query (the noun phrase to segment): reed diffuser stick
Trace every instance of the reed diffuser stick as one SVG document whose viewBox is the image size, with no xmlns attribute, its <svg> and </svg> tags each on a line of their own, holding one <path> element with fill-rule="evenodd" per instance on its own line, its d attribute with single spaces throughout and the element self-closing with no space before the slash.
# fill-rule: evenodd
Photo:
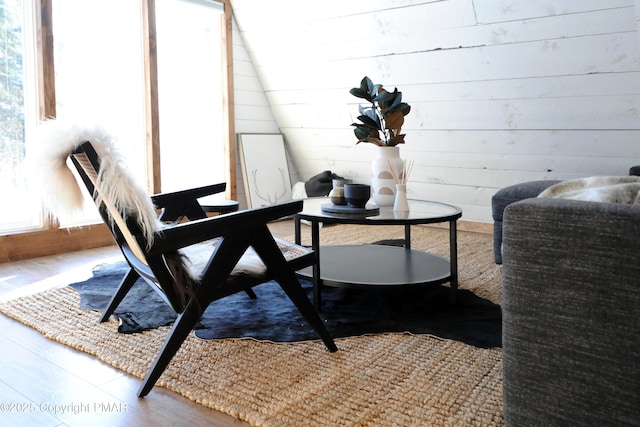
<svg viewBox="0 0 640 427">
<path fill-rule="evenodd" d="M 414 162 L 411 160 L 407 161 L 403 160 L 402 163 L 402 170 L 399 172 L 394 162 L 388 161 L 389 166 L 395 183 L 398 184 L 405 184 L 408 180 L 410 174 L 413 167 Z"/>
<path fill-rule="evenodd" d="M 397 169 L 395 163 L 388 160 L 388 164 L 390 168 L 394 181 L 397 185 L 399 182 L 399 177 Z"/>
<path fill-rule="evenodd" d="M 408 160 L 410 161 L 405 162 L 404 182 L 406 185 L 406 181 L 407 182 L 413 167 L 414 163 L 414 161 L 412 160 Z"/>
</svg>

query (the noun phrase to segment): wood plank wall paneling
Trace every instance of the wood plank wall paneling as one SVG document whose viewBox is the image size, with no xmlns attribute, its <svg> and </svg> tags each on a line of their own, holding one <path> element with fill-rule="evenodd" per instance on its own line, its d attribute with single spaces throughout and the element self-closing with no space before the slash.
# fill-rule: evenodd
<svg viewBox="0 0 640 427">
<path fill-rule="evenodd" d="M 234 52 L 241 63 L 235 77 L 245 85 L 236 88 L 236 107 L 244 114 L 236 120 L 246 129 L 269 127 L 283 132 L 300 181 L 326 169 L 364 182 L 369 179 L 368 163 L 375 153 L 371 146 L 356 145 L 350 125 L 357 114 L 358 101 L 347 92 L 366 75 L 391 89 L 396 85 L 413 108 L 404 125 L 408 143 L 400 149 L 403 156 L 417 162 L 408 187 L 411 197 L 456 203 L 464 209 L 463 220 L 491 222 L 490 197 L 503 186 L 534 179 L 568 179 L 582 176 L 627 174 L 630 166 L 640 163 L 640 0 L 552 0 L 529 2 L 482 0 L 354 0 L 350 1 L 280 0 L 275 3 L 231 0 L 237 25 L 239 43 Z"/>
<path fill-rule="evenodd" d="M 235 129 L 236 134 L 249 133 L 261 133 L 270 134 L 281 133 L 272 108 L 255 68 L 251 57 L 245 47 L 245 43 L 234 19 L 233 24 L 233 55 L 234 85 Z M 245 188 L 240 163 L 239 147 L 236 147 L 236 169 L 237 199 L 240 204 L 240 209 L 245 209 L 247 205 Z M 298 180 L 298 173 L 287 146 L 289 166 L 292 184 Z"/>
</svg>

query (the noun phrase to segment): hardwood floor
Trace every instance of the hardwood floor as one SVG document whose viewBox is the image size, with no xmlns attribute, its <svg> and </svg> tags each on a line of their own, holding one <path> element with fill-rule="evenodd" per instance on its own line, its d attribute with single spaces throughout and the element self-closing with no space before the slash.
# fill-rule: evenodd
<svg viewBox="0 0 640 427">
<path fill-rule="evenodd" d="M 147 397 L 140 399 L 135 396 L 141 381 L 111 367 L 86 354 L 46 339 L 33 329 L 0 314 L 0 424 L 16 426 L 149 426 L 242 426 L 249 425 L 222 413 L 207 408 L 161 387 L 155 387 Z M 92 268 L 96 265 L 122 259 L 118 249 L 114 246 L 5 264 L 0 264 L 0 301 L 67 285 L 90 277 Z M 293 221 L 281 221 L 270 225 L 275 235 L 293 235 Z"/>
</svg>

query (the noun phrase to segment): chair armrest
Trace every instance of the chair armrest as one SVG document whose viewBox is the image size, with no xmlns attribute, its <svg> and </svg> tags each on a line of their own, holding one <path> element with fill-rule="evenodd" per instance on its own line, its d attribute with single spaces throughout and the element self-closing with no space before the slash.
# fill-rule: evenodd
<svg viewBox="0 0 640 427">
<path fill-rule="evenodd" d="M 218 237 L 225 237 L 233 234 L 249 232 L 257 226 L 265 226 L 269 222 L 289 216 L 301 211 L 303 206 L 303 201 L 299 200 L 286 203 L 235 212 L 220 216 L 213 217 L 167 226 L 157 231 L 153 246 L 148 251 L 148 256 L 155 256 Z"/>
<path fill-rule="evenodd" d="M 503 243 L 503 374 L 505 422 L 509 425 L 610 424 L 624 424 L 624 420 L 640 419 L 640 389 L 638 385 L 640 369 L 636 354 L 640 344 L 640 206 L 555 199 L 534 198 L 511 204 L 505 209 Z"/>
<path fill-rule="evenodd" d="M 220 193 L 226 190 L 226 183 L 218 183 L 216 184 L 193 188 L 174 192 L 161 193 L 151 196 L 153 203 L 154 201 L 155 206 L 160 208 L 173 203 L 177 200 L 193 200 L 210 195 Z"/>
<path fill-rule="evenodd" d="M 186 216 L 191 220 L 206 218 L 206 214 L 196 199 L 206 196 L 223 192 L 226 188 L 226 183 L 219 183 L 211 185 L 174 192 L 162 193 L 151 196 L 152 201 L 157 208 L 163 209 L 159 219 L 162 221 L 176 221 Z"/>
</svg>

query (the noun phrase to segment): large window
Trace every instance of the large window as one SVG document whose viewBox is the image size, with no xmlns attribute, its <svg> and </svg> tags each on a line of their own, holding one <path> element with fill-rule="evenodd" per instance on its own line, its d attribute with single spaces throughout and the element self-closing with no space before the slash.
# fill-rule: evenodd
<svg viewBox="0 0 640 427">
<path fill-rule="evenodd" d="M 56 110 L 58 118 L 103 126 L 114 136 L 132 171 L 138 180 L 144 184 L 146 180 L 144 87 L 144 67 L 142 37 L 141 3 L 129 0 L 112 0 L 108 2 L 91 0 L 53 0 L 53 30 L 55 69 Z M 75 218 L 61 218 L 61 226 L 100 221 L 96 207 L 89 201 L 86 211 Z"/>
<path fill-rule="evenodd" d="M 162 191 L 171 191 L 225 181 L 225 167 L 222 118 L 222 70 L 220 66 L 222 55 L 220 42 L 222 5 L 208 1 L 156 0 L 156 19 L 158 62 L 158 96 L 160 127 L 161 176 Z"/>
<path fill-rule="evenodd" d="M 104 125 L 117 138 L 130 166 L 140 181 L 146 181 L 149 191 L 165 191 L 228 180 L 235 177 L 235 163 L 226 157 L 234 154 L 232 105 L 225 105 L 233 88 L 228 72 L 231 40 L 229 1 L 196 0 L 0 0 L 0 192 L 5 203 L 0 211 L 0 240 L 10 243 L 0 247 L 0 262 L 11 251 L 11 259 L 24 246 L 50 245 L 60 224 L 50 224 L 43 220 L 39 202 L 30 188 L 25 161 L 28 151 L 29 131 L 46 117 L 75 118 Z M 75 225 L 92 220 L 86 215 L 81 218 L 63 218 L 62 225 Z M 95 227 L 86 227 L 81 230 L 72 230 L 77 235 L 92 231 Z M 235 197 L 235 192 L 227 192 L 226 197 Z M 32 257 L 35 251 L 23 250 Z M 88 212 L 95 215 L 95 207 Z M 58 248 L 44 248 L 50 252 Z"/>
<path fill-rule="evenodd" d="M 5 203 L 0 212 L 0 262 L 9 260 L 108 244 L 110 238 L 104 225 L 88 226 L 96 209 L 88 203 L 88 214 L 79 218 L 64 218 L 62 225 L 88 225 L 69 232 L 41 218 L 41 207 L 29 189 L 25 161 L 28 152 L 29 130 L 46 117 L 81 118 L 86 122 L 98 122 L 116 136 L 131 167 L 140 181 L 145 181 L 151 193 L 222 181 L 235 177 L 233 107 L 225 103 L 232 99 L 233 83 L 230 75 L 231 33 L 230 0 L 0 0 L 0 194 Z M 235 185 L 231 185 L 225 196 L 235 198 Z"/>
<path fill-rule="evenodd" d="M 36 74 L 34 63 L 35 53 L 35 45 L 33 36 L 35 27 L 33 17 L 32 1 L 10 0 L 0 0 L 0 193 L 4 199 L 3 207 L 0 211 L 0 234 L 41 227 L 42 223 L 40 208 L 34 197 L 30 197 L 28 173 L 25 161 L 26 151 L 26 129 L 36 123 L 38 115 L 38 100 L 35 88 Z"/>
</svg>

